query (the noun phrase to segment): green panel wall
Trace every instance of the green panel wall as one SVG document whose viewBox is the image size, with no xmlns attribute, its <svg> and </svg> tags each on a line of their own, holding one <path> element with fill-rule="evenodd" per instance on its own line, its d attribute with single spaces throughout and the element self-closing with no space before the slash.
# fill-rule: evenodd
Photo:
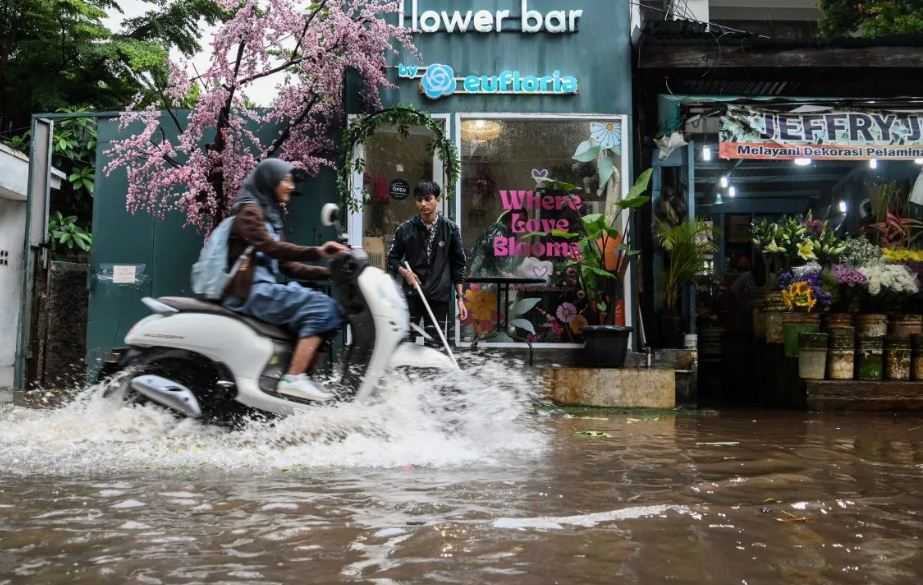
<svg viewBox="0 0 923 585">
<path fill-rule="evenodd" d="M 496 33 L 436 33 L 415 35 L 415 42 L 424 65 L 439 63 L 451 65 L 459 76 L 497 74 L 504 70 L 518 70 L 524 75 L 545 75 L 557 70 L 577 77 L 580 88 L 578 96 L 452 96 L 433 101 L 420 94 L 415 81 L 397 79 L 397 70 L 392 70 L 390 78 L 398 84 L 398 90 L 387 92 L 386 105 L 413 104 L 431 111 L 444 113 L 467 112 L 587 113 L 630 114 L 632 110 L 632 87 L 630 33 L 630 8 L 628 0 L 528 0 L 528 8 L 546 13 L 552 10 L 584 10 L 577 33 L 551 34 L 547 33 L 525 34 L 515 31 Z M 519 17 L 523 0 L 418 0 L 419 10 L 453 11 L 482 10 L 509 10 L 512 17 Z M 414 56 L 405 55 L 393 58 L 393 63 L 420 64 Z M 410 14 L 412 0 L 404 0 L 406 14 Z M 518 28 L 519 20 L 509 20 L 509 25 Z M 410 27 L 409 16 L 405 23 Z"/>
<path fill-rule="evenodd" d="M 108 176 L 102 170 L 109 161 L 104 154 L 113 141 L 126 135 L 137 128 L 120 131 L 117 119 L 99 119 L 98 127 L 97 176 L 93 216 L 94 244 L 88 281 L 90 295 L 87 334 L 87 363 L 92 374 L 101 359 L 114 347 L 121 346 L 130 326 L 149 313 L 140 300 L 145 296 L 191 295 L 189 273 L 202 245 L 202 236 L 192 227 L 183 228 L 184 218 L 176 212 L 159 221 L 144 212 L 132 215 L 126 211 L 125 195 L 127 188 L 126 174 L 123 169 Z M 335 175 L 328 171 L 299 187 L 300 196 L 294 199 L 288 219 L 289 239 L 302 244 L 314 244 L 334 237 L 333 231 L 320 225 L 319 214 L 322 204 L 335 200 Z M 136 285 L 115 284 L 107 277 L 106 264 L 145 265 Z"/>
</svg>

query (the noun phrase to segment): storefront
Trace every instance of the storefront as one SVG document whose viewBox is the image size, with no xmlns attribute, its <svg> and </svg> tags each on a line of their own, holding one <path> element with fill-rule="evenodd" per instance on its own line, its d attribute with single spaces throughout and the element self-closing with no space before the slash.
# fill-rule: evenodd
<svg viewBox="0 0 923 585">
<path fill-rule="evenodd" d="M 581 216 L 603 212 L 628 189 L 632 173 L 630 145 L 631 77 L 628 3 L 586 0 L 576 4 L 559 0 L 470 0 L 449 3 L 432 0 L 405 0 L 400 16 L 403 26 L 413 29 L 419 55 L 397 55 L 392 79 L 396 85 L 385 106 L 408 105 L 432 114 L 459 151 L 460 178 L 444 199 L 443 213 L 461 226 L 471 277 L 501 276 L 532 278 L 540 282 L 512 290 L 510 305 L 497 310 L 497 290 L 491 285 L 473 285 L 465 292 L 472 318 L 455 329 L 455 344 L 466 345 L 477 339 L 483 344 L 504 347 L 524 346 L 527 341 L 550 347 L 575 347 L 582 343 L 581 328 L 600 319 L 615 322 L 615 305 L 602 316 L 588 312 L 566 264 L 575 256 L 573 239 L 549 235 L 579 232 Z M 384 127 L 353 153 L 365 166 L 350 179 L 355 197 L 365 202 L 349 221 L 352 244 L 363 246 L 377 265 L 383 265 L 395 226 L 417 213 L 411 192 L 416 182 L 429 179 L 444 184 L 443 160 L 427 148 L 433 137 L 426 128 L 414 128 L 406 135 Z M 585 163 L 573 158 L 583 143 L 606 146 L 610 155 Z M 629 287 L 619 308 L 630 326 L 634 304 Z M 497 320 L 521 325 L 498 332 Z"/>
<path fill-rule="evenodd" d="M 659 222 L 702 221 L 714 230 L 714 256 L 696 280 L 685 307 L 689 327 L 695 326 L 699 334 L 701 392 L 715 401 L 793 406 L 803 399 L 798 378 L 846 382 L 857 380 L 908 380 L 888 377 L 887 367 L 879 364 L 877 378 L 861 378 L 859 345 L 876 342 L 880 356 L 896 355 L 920 329 L 921 236 L 923 232 L 923 103 L 919 100 L 792 99 L 748 99 L 665 96 L 661 97 L 662 140 L 654 158 L 658 167 L 653 206 Z M 799 331 L 816 334 L 818 360 L 850 359 L 845 369 L 826 368 L 820 360 L 814 372 L 799 371 Z M 660 276 L 670 268 L 670 256 L 661 251 L 653 267 Z"/>
</svg>

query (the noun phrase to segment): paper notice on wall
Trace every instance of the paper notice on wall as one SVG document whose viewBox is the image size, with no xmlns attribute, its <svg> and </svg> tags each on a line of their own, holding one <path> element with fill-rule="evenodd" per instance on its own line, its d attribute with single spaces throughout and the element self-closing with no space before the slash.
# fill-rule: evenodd
<svg viewBox="0 0 923 585">
<path fill-rule="evenodd" d="M 112 270 L 112 282 L 115 284 L 135 284 L 136 280 L 136 265 L 113 265 Z"/>
</svg>

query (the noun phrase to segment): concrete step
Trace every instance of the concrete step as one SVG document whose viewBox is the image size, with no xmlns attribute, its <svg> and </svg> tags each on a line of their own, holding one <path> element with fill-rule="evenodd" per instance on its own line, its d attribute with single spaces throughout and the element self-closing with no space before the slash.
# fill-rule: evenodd
<svg viewBox="0 0 923 585">
<path fill-rule="evenodd" d="M 610 407 L 671 409 L 676 407 L 676 372 L 671 369 L 640 369 L 540 368 L 549 396 L 553 401 L 561 405 Z"/>
<path fill-rule="evenodd" d="M 864 411 L 923 411 L 923 382 L 863 381 L 826 381 L 806 381 L 807 406 L 810 410 L 825 411 L 841 410 Z"/>
</svg>

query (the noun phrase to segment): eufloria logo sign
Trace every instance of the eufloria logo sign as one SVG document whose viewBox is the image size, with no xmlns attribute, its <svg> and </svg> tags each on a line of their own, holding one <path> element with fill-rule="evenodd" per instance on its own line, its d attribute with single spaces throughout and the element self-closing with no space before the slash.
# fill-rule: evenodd
<svg viewBox="0 0 923 585">
<path fill-rule="evenodd" d="M 578 93 L 578 82 L 575 76 L 563 75 L 557 70 L 545 76 L 523 75 L 517 70 L 506 70 L 494 75 L 470 75 L 459 78 L 451 65 L 435 64 L 424 67 L 400 64 L 398 68 L 399 79 L 419 79 L 420 91 L 428 98 L 434 100 L 453 95 L 572 95 Z"/>
</svg>

